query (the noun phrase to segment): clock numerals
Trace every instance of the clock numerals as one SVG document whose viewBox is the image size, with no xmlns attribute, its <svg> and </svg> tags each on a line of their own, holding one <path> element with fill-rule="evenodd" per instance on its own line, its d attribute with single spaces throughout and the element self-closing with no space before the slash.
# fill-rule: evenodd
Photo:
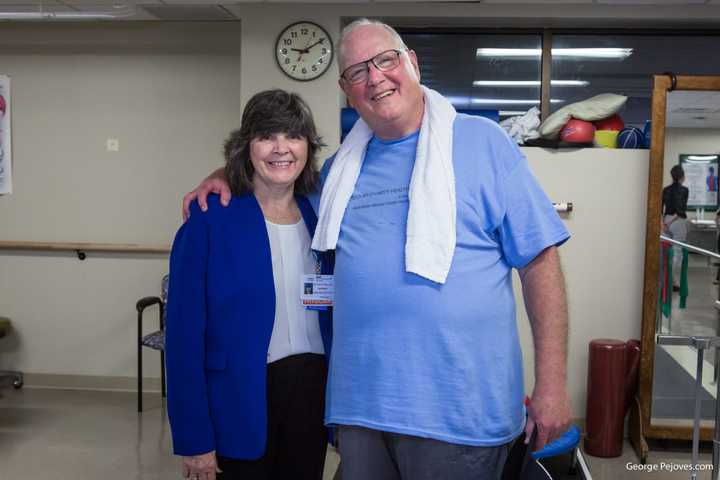
<svg viewBox="0 0 720 480">
<path fill-rule="evenodd" d="M 277 63 L 281 70 L 293 79 L 303 81 L 313 80 L 323 74 L 331 65 L 333 56 L 332 41 L 326 31 L 320 26 L 311 22 L 298 22 L 287 27 L 277 39 L 275 54 Z"/>
</svg>

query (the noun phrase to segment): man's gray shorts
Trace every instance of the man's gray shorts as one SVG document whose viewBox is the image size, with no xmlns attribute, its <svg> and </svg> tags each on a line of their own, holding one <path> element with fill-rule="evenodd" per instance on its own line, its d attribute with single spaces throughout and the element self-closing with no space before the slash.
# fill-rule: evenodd
<svg viewBox="0 0 720 480">
<path fill-rule="evenodd" d="M 432 439 L 375 430 L 353 426 L 339 426 L 338 431 L 338 438 L 341 461 L 341 480 L 472 480 L 496 480 L 500 479 L 511 443 L 495 447 L 480 447 L 454 444 Z"/>
</svg>

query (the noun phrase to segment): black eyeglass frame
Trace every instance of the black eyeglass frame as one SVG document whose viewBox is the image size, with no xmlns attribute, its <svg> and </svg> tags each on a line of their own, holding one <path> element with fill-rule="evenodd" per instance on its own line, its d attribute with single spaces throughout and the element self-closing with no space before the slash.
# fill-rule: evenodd
<svg viewBox="0 0 720 480">
<path fill-rule="evenodd" d="M 371 58 L 367 60 L 353 64 L 344 69 L 340 76 L 343 80 L 350 84 L 358 84 L 367 79 L 367 77 L 357 81 L 351 82 L 346 76 L 347 71 L 351 69 L 360 65 L 365 65 L 365 71 L 369 73 L 369 64 L 372 63 L 378 70 L 383 71 L 389 71 L 399 66 L 400 62 L 400 58 L 403 53 L 407 51 L 407 49 L 389 49 L 379 53 Z M 388 53 L 389 52 L 396 52 L 398 62 L 393 67 L 389 68 L 382 68 L 375 62 L 378 58 Z"/>
</svg>

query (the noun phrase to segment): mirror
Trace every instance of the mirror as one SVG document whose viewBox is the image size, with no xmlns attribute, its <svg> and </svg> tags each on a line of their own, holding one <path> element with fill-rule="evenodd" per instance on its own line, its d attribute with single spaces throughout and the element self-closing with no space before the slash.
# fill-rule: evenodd
<svg viewBox="0 0 720 480">
<path fill-rule="evenodd" d="M 720 312 L 715 307 L 720 277 L 718 261 L 707 254 L 717 252 L 717 228 L 715 220 L 718 207 L 718 165 L 720 149 L 720 76 L 679 76 L 659 75 L 654 77 L 652 108 L 652 137 L 649 168 L 643 311 L 641 334 L 640 384 L 636 400 L 631 410 L 631 440 L 643 461 L 648 453 L 645 438 L 691 439 L 695 404 L 694 395 L 698 353 L 693 347 L 656 345 L 656 334 L 699 336 L 720 336 Z M 701 394 L 701 439 L 710 441 L 714 424 L 718 369 L 715 364 L 715 352 L 711 349 L 705 352 L 703 367 L 703 390 Z M 684 173 L 683 183 L 672 187 L 671 168 L 680 164 Z M 687 212 L 674 212 L 684 187 L 687 197 Z M 685 243 L 683 247 L 661 239 L 661 235 Z"/>
</svg>

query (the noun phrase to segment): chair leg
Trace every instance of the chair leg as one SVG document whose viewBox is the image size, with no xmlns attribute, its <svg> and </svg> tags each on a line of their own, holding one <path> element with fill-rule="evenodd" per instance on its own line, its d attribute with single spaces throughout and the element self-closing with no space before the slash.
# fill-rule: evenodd
<svg viewBox="0 0 720 480">
<path fill-rule="evenodd" d="M 141 330 L 142 320 L 142 313 L 138 313 L 138 328 L 137 351 L 137 364 L 138 368 L 137 381 L 138 382 L 137 389 L 137 406 L 138 412 L 142 412 L 142 334 Z"/>
<path fill-rule="evenodd" d="M 162 398 L 166 398 L 167 394 L 166 393 L 166 383 L 165 362 L 165 355 L 163 351 L 161 351 L 161 386 Z"/>
<path fill-rule="evenodd" d="M 166 398 L 166 383 L 165 360 L 165 355 L 164 350 L 160 349 L 161 359 L 161 394 L 163 398 Z M 165 323 L 164 321 L 165 317 L 164 313 L 165 305 L 161 302 L 159 306 L 159 325 L 161 331 L 165 331 Z"/>
</svg>

